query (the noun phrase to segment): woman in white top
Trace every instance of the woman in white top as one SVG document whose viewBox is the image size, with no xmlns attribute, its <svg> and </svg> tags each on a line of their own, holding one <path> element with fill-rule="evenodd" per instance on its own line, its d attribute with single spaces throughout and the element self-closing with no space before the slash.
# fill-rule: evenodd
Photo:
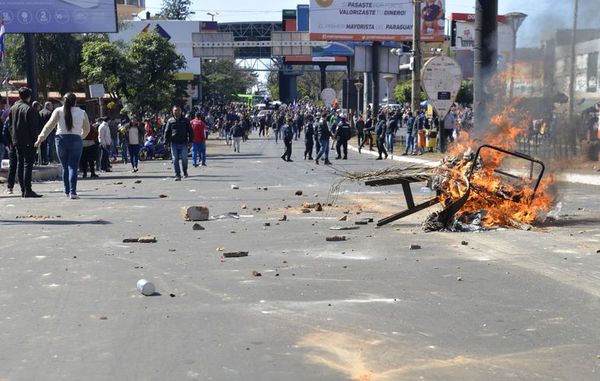
<svg viewBox="0 0 600 381">
<path fill-rule="evenodd" d="M 39 135 L 35 145 L 37 147 L 44 142 L 51 132 L 58 126 L 55 140 L 57 152 L 63 169 L 63 178 L 65 194 L 72 199 L 78 199 L 77 190 L 77 181 L 78 169 L 83 147 L 82 140 L 89 133 L 90 129 L 89 119 L 84 111 L 76 106 L 76 96 L 72 93 L 66 93 L 63 99 L 63 106 L 55 109 L 49 121 L 48 121 Z"/>
</svg>

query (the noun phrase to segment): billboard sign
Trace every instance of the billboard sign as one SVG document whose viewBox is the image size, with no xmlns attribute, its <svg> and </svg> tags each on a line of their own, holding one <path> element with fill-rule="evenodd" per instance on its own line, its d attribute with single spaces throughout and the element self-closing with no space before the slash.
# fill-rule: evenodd
<svg viewBox="0 0 600 381">
<path fill-rule="evenodd" d="M 340 41 L 411 41 L 413 30 L 413 7 L 412 2 L 405 0 L 390 0 L 383 2 L 335 0 L 310 0 L 310 27 L 311 40 Z M 422 0 L 421 41 L 444 42 L 444 26 L 445 0 Z"/>
<path fill-rule="evenodd" d="M 34 1 L 0 1 L 0 15 L 4 20 L 7 33 L 113 33 L 117 32 L 116 0 L 38 0 Z"/>
</svg>

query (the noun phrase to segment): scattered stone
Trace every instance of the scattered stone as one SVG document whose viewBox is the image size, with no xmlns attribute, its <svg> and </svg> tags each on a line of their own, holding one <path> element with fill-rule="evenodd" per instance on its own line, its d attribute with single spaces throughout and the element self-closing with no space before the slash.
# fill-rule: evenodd
<svg viewBox="0 0 600 381">
<path fill-rule="evenodd" d="M 462 240 L 461 245 L 466 246 L 470 245 L 469 244 L 469 242 L 467 241 L 463 241 Z"/>
<path fill-rule="evenodd" d="M 302 208 L 311 209 L 315 209 L 317 205 L 316 203 L 308 203 L 306 202 L 302 204 Z"/>
<path fill-rule="evenodd" d="M 201 231 L 206 229 L 201 225 L 197 223 L 195 223 L 192 228 L 193 228 L 194 231 Z"/>
<path fill-rule="evenodd" d="M 264 187 L 263 190 L 266 191 L 269 189 L 266 187 Z"/>
<path fill-rule="evenodd" d="M 102 316 L 98 319 L 103 320 L 108 320 L 108 317 L 104 316 Z"/>
<path fill-rule="evenodd" d="M 303 191 L 301 190 L 297 190 L 295 193 L 296 196 L 301 196 L 303 195 Z"/>
<path fill-rule="evenodd" d="M 347 221 L 348 218 L 347 215 L 342 216 L 340 219 L 339 217 L 339 221 Z"/>
<path fill-rule="evenodd" d="M 409 246 L 409 250 L 417 250 L 421 249 L 421 246 L 416 244 L 412 244 Z"/>
<path fill-rule="evenodd" d="M 316 193 L 312 195 L 314 196 L 312 197 L 318 198 L 319 197 L 318 193 Z"/>
<path fill-rule="evenodd" d="M 256 271 L 252 271 L 252 276 L 256 277 L 260 277 L 263 275 L 260 272 Z"/>
<path fill-rule="evenodd" d="M 343 213 L 347 215 L 348 214 L 350 213 L 350 210 L 345 210 Z"/>
<path fill-rule="evenodd" d="M 176 297 L 177 296 L 173 293 L 171 293 L 168 295 L 172 298 Z"/>
<path fill-rule="evenodd" d="M 265 225 L 263 226 L 268 227 L 272 225 L 268 222 L 267 222 L 263 224 Z"/>
<path fill-rule="evenodd" d="M 355 225 L 368 225 L 368 220 L 357 220 L 359 221 L 355 221 Z"/>
<path fill-rule="evenodd" d="M 231 184 L 231 186 L 230 186 L 232 190 L 238 190 L 239 188 L 239 186 L 235 184 Z"/>
<path fill-rule="evenodd" d="M 167 198 L 168 196 L 164 194 L 160 194 L 159 197 L 160 198 Z"/>
<path fill-rule="evenodd" d="M 223 247 L 219 247 L 215 250 L 220 252 L 224 251 L 224 248 Z"/>
<path fill-rule="evenodd" d="M 182 218 L 188 221 L 207 221 L 209 218 L 209 209 L 205 206 L 191 206 L 189 207 L 182 207 L 181 212 Z"/>
<path fill-rule="evenodd" d="M 368 222 L 371 223 L 375 222 L 374 221 L 374 218 L 368 218 Z"/>
<path fill-rule="evenodd" d="M 169 252 L 176 252 L 176 249 L 169 249 Z"/>
<path fill-rule="evenodd" d="M 142 182 L 142 180 L 137 180 L 133 183 L 137 184 L 141 184 Z"/>
<path fill-rule="evenodd" d="M 322 207 L 321 203 L 317 203 L 316 208 L 315 206 L 315 210 L 319 212 L 323 211 L 323 207 Z"/>
<path fill-rule="evenodd" d="M 600 253 L 600 249 L 596 250 L 596 253 L 599 254 Z"/>
<path fill-rule="evenodd" d="M 344 231 L 349 230 L 356 230 L 361 228 L 358 226 L 333 226 L 328 229 L 330 230 Z"/>
<path fill-rule="evenodd" d="M 122 243 L 156 243 L 157 241 L 156 237 L 152 236 L 142 236 L 144 237 L 132 238 L 127 238 L 123 239 Z"/>
<path fill-rule="evenodd" d="M 117 185 L 121 185 L 124 183 L 122 182 L 115 182 L 112 184 Z"/>
<path fill-rule="evenodd" d="M 304 209 L 302 209 L 302 213 L 306 214 L 311 213 L 311 210 L 306 208 Z"/>
<path fill-rule="evenodd" d="M 457 281 L 463 281 L 463 278 L 459 276 L 458 278 L 457 276 Z"/>
<path fill-rule="evenodd" d="M 247 257 L 249 253 L 250 252 L 244 251 L 240 251 L 236 252 L 229 252 L 223 253 L 223 257 L 226 258 L 230 258 Z"/>
<path fill-rule="evenodd" d="M 278 220 L 280 221 L 287 221 L 287 215 L 283 214 L 285 215 L 281 216 L 283 217 Z"/>
<path fill-rule="evenodd" d="M 329 242 L 335 242 L 346 241 L 346 236 L 329 236 L 331 237 L 326 237 L 326 241 Z"/>
</svg>

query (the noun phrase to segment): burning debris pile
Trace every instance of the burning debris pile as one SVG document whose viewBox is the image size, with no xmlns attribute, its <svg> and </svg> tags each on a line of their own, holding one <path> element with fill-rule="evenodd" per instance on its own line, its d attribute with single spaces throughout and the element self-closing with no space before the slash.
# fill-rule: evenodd
<svg viewBox="0 0 600 381">
<path fill-rule="evenodd" d="M 526 155 L 514 152 L 517 136 L 526 131 L 527 120 L 513 121 L 510 115 L 518 115 L 510 108 L 493 119 L 491 129 L 479 139 L 472 138 L 463 132 L 447 157 L 442 160 L 441 164 L 433 169 L 410 167 L 405 170 L 385 171 L 385 173 L 353 174 L 347 178 L 364 180 L 367 185 L 378 186 L 394 184 L 402 184 L 408 207 L 407 210 L 381 220 L 378 225 L 383 225 L 439 203 L 444 208 L 429 215 L 423 225 L 424 230 L 429 231 L 447 230 L 452 231 L 472 231 L 502 227 L 526 229 L 530 228 L 532 223 L 541 221 L 554 204 L 554 198 L 548 190 L 553 181 L 551 176 L 544 177 L 545 166 L 542 162 Z M 414 204 L 409 184 L 413 182 L 423 181 L 425 177 L 436 194 L 435 198 L 419 205 Z"/>
</svg>

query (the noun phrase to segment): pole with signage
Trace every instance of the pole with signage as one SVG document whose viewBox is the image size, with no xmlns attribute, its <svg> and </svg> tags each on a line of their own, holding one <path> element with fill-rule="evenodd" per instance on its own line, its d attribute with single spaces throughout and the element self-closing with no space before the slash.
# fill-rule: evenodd
<svg viewBox="0 0 600 381">
<path fill-rule="evenodd" d="M 440 120 L 440 129 L 439 134 L 441 151 L 445 153 L 446 145 L 446 139 L 444 132 L 444 120 L 450 111 L 459 91 L 462 78 L 462 72 L 460 66 L 454 59 L 443 56 L 438 56 L 431 59 L 425 63 L 422 73 L 422 77 L 423 87 L 428 97 Z"/>
<path fill-rule="evenodd" d="M 415 115 L 420 105 L 421 80 L 420 76 L 421 72 L 421 51 L 420 44 L 421 38 L 420 34 L 421 30 L 421 0 L 414 0 L 413 38 L 413 57 L 412 80 L 411 107 L 412 111 Z"/>
</svg>

